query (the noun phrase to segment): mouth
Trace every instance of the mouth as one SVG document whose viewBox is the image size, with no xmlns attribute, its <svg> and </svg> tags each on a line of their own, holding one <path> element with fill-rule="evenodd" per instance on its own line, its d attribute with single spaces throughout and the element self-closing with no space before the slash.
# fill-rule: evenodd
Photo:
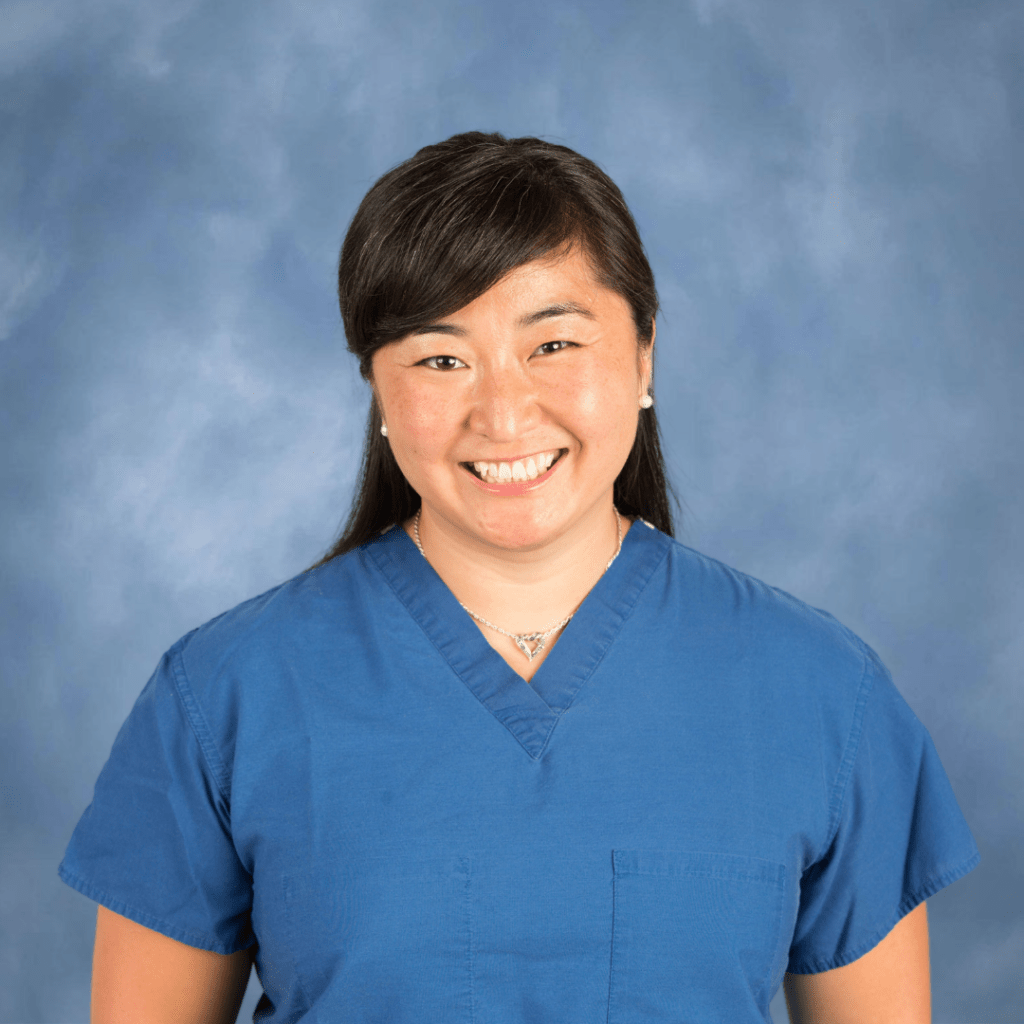
<svg viewBox="0 0 1024 1024">
<path fill-rule="evenodd" d="M 483 461 L 465 462 L 459 463 L 478 479 L 489 484 L 510 484 L 534 480 L 546 473 L 568 452 L 567 447 L 538 453 L 511 461 Z"/>
</svg>

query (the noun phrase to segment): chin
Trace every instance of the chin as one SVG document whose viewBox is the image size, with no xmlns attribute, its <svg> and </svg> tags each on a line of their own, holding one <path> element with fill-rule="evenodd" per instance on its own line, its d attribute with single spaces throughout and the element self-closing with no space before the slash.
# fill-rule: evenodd
<svg viewBox="0 0 1024 1024">
<path fill-rule="evenodd" d="M 513 507 L 485 517 L 480 524 L 480 536 L 488 542 L 507 549 L 527 549 L 542 545 L 561 533 L 567 520 L 564 511 L 558 514 L 549 509 L 537 509 L 515 508 L 516 499 L 507 499 Z"/>
</svg>

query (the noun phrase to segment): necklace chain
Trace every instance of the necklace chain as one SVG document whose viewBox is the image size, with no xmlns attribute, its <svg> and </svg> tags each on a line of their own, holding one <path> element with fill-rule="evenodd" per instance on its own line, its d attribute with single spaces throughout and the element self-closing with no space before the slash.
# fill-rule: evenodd
<svg viewBox="0 0 1024 1024">
<path fill-rule="evenodd" d="M 530 661 L 544 649 L 548 638 L 557 631 L 567 625 L 575 613 L 571 613 L 559 622 L 544 630 L 518 634 L 507 631 L 480 616 L 459 601 L 460 605 L 471 617 L 495 631 L 512 639 Z M 614 507 L 618 536 L 617 549 L 602 572 L 602 576 L 606 573 L 621 552 L 622 539 L 621 516 Z M 423 557 L 427 558 L 419 538 L 419 522 L 422 509 L 422 504 L 416 514 L 414 521 L 414 539 L 417 547 Z M 527 644 L 536 643 L 532 650 Z"/>
</svg>

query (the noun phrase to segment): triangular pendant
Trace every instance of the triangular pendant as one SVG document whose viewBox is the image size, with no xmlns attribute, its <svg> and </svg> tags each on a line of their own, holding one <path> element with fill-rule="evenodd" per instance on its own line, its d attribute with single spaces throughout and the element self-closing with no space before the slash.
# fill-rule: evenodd
<svg viewBox="0 0 1024 1024">
<path fill-rule="evenodd" d="M 512 635 L 512 638 L 523 653 L 527 656 L 530 661 L 545 648 L 547 640 L 546 635 L 539 633 L 529 633 L 531 634 Z M 526 645 L 532 642 L 536 644 L 532 649 Z"/>
</svg>

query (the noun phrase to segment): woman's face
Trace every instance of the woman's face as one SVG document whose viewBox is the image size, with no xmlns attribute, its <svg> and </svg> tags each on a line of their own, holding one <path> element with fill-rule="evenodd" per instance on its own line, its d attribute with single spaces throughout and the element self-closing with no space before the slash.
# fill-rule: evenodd
<svg viewBox="0 0 1024 1024">
<path fill-rule="evenodd" d="M 639 402 L 649 384 L 651 347 L 639 347 L 629 303 L 597 282 L 585 257 L 576 249 L 566 258 L 540 260 L 521 266 L 461 310 L 374 353 L 373 382 L 394 456 L 407 480 L 423 501 L 423 516 L 439 517 L 469 542 L 509 549 L 535 548 L 563 536 L 611 503 L 614 482 L 627 458 L 636 434 Z"/>
</svg>

